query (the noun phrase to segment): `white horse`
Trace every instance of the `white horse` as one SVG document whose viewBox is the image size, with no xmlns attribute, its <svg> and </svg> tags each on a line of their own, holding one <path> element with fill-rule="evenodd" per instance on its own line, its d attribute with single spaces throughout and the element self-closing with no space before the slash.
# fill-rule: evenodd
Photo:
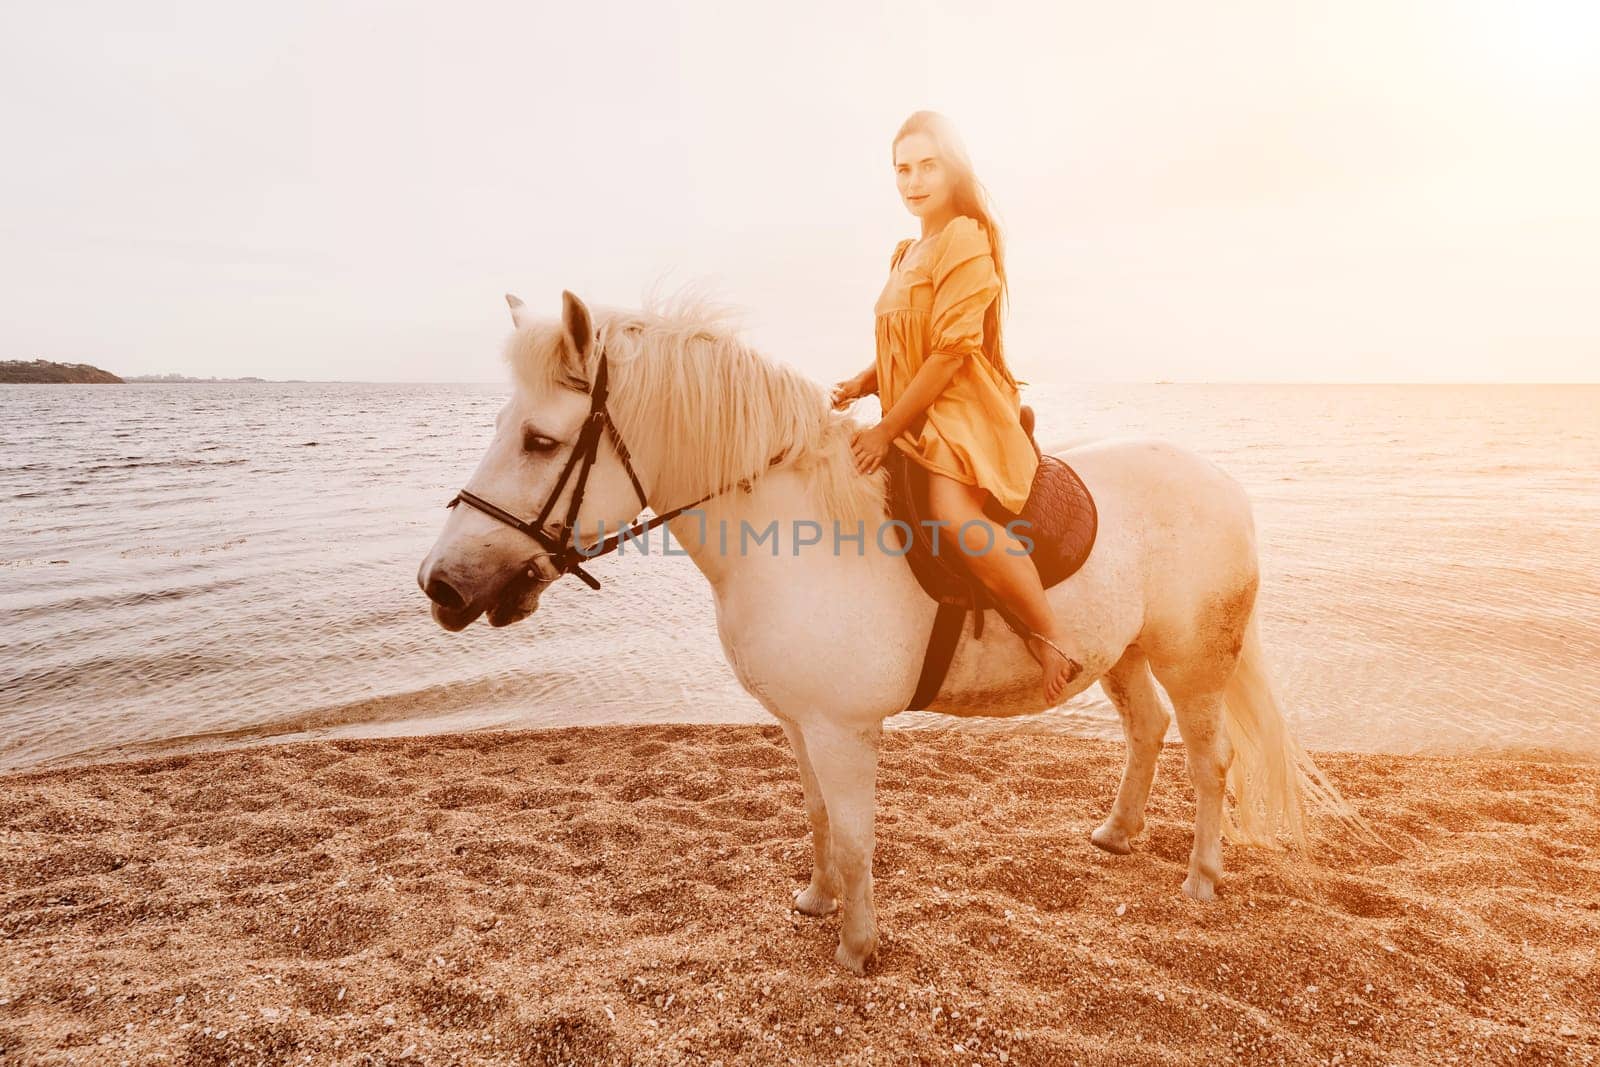
<svg viewBox="0 0 1600 1067">
<path fill-rule="evenodd" d="M 722 326 L 723 313 L 692 297 L 664 310 L 590 309 L 568 291 L 560 320 L 536 320 L 510 295 L 515 330 L 505 348 L 517 385 L 480 464 L 418 573 L 439 624 L 457 631 L 484 613 L 499 627 L 531 615 L 543 589 L 583 557 L 575 554 L 636 519 L 646 504 L 659 515 L 704 499 L 666 522 L 677 551 L 687 553 L 710 582 L 724 654 L 743 687 L 780 722 L 797 758 L 814 844 L 812 880 L 793 900 L 798 911 L 818 917 L 843 904 L 837 962 L 859 974 L 878 946 L 873 890 L 875 780 L 882 721 L 906 708 L 918 680 L 936 606 L 914 579 L 894 534 L 879 535 L 886 518 L 884 470 L 859 475 L 850 456 L 851 417 L 831 411 L 824 386 L 759 354 Z M 1112 810 L 1090 839 L 1105 851 L 1126 855 L 1144 824 L 1144 809 L 1169 718 L 1153 682 L 1160 681 L 1175 711 L 1198 801 L 1184 894 L 1210 901 L 1222 873 L 1221 839 L 1270 844 L 1281 831 L 1303 846 L 1307 805 L 1345 811 L 1343 802 L 1294 741 L 1272 695 L 1257 634 L 1258 559 L 1250 502 L 1238 482 L 1201 456 L 1157 439 L 1112 439 L 1051 449 L 1077 471 L 1097 502 L 1098 538 L 1082 569 L 1046 592 L 1075 643 L 1065 651 L 1080 666 L 1061 701 L 1098 681 L 1121 715 L 1128 758 Z M 1012 716 L 1047 710 L 1038 666 L 1013 630 L 990 624 L 979 640 L 965 634 L 930 710 L 966 716 Z"/>
</svg>

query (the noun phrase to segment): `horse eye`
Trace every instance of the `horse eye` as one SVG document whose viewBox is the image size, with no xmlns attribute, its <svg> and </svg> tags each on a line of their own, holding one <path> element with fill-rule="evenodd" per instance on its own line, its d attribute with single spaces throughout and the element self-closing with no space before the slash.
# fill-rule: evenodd
<svg viewBox="0 0 1600 1067">
<path fill-rule="evenodd" d="M 525 452 L 549 452 L 558 447 L 559 442 L 547 436 L 532 432 L 526 432 L 523 437 L 523 447 Z"/>
</svg>

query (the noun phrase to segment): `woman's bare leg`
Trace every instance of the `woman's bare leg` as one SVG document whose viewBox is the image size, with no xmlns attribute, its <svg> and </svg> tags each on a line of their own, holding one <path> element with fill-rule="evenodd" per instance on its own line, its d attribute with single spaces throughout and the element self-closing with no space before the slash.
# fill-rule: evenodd
<svg viewBox="0 0 1600 1067">
<path fill-rule="evenodd" d="M 1030 637 L 1026 641 L 1028 649 L 1044 670 L 1045 697 L 1053 706 L 1078 668 L 1058 650 L 1069 646 L 1070 637 L 1049 607 L 1036 567 L 1018 539 L 985 515 L 982 509 L 987 490 L 929 471 L 929 507 L 933 517 L 948 524 L 939 529 L 940 552 L 963 552 L 961 559 L 992 594 L 1003 603 L 1030 629 L 1060 648 Z"/>
</svg>

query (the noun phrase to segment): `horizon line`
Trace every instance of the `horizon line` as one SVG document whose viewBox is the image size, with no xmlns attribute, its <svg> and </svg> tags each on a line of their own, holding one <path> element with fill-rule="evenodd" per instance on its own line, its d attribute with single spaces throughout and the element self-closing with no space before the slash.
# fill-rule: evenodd
<svg viewBox="0 0 1600 1067">
<path fill-rule="evenodd" d="M 1504 386 L 1541 385 L 1581 386 L 1600 385 L 1600 380 L 1357 380 L 1227 379 L 1081 379 L 1029 382 L 1029 386 L 1117 385 L 1237 385 L 1358 386 L 1390 385 L 1399 386 L 1430 385 L 1444 386 L 1463 385 Z M 375 384 L 438 385 L 511 385 L 507 379 L 270 379 L 247 375 L 227 378 L 187 376 L 190 381 L 138 381 L 133 379 L 154 375 L 135 375 L 123 380 L 122 384 L 158 385 L 163 384 Z M 12 384 L 75 384 L 71 383 L 7 383 Z"/>
</svg>

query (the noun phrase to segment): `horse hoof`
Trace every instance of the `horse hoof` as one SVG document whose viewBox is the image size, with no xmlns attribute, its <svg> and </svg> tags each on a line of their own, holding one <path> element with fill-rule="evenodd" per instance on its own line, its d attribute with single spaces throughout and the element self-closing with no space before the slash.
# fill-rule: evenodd
<svg viewBox="0 0 1600 1067">
<path fill-rule="evenodd" d="M 798 912 L 811 917 L 822 917 L 830 914 L 838 907 L 835 898 L 811 886 L 794 894 L 793 905 Z"/>
<path fill-rule="evenodd" d="M 1117 855 L 1129 855 L 1133 851 L 1127 834 L 1119 829 L 1114 828 L 1109 824 L 1104 824 L 1091 833 L 1091 843 L 1097 847 L 1109 853 Z"/>
<path fill-rule="evenodd" d="M 864 950 L 851 950 L 842 940 L 836 950 L 835 959 L 838 964 L 847 970 L 858 976 L 864 976 L 867 963 L 876 955 L 876 948 L 875 944 Z"/>
<path fill-rule="evenodd" d="M 1212 879 L 1192 872 L 1183 883 L 1182 890 L 1185 895 L 1197 901 L 1206 902 L 1214 900 L 1215 896 L 1215 884 Z"/>
</svg>

